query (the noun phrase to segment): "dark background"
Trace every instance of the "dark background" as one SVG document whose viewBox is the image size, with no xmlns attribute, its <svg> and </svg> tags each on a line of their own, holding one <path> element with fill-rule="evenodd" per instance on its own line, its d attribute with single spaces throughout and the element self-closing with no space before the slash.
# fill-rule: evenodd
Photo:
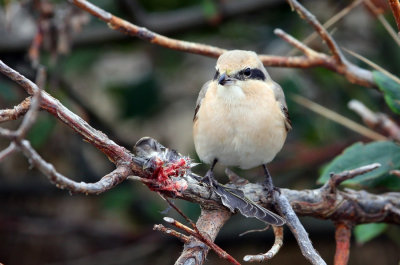
<svg viewBox="0 0 400 265">
<path fill-rule="evenodd" d="M 46 90 L 69 108 L 119 144 L 131 149 L 135 142 L 143 136 L 152 136 L 164 144 L 196 159 L 191 130 L 195 102 L 201 85 L 213 77 L 216 59 L 174 51 L 147 43 L 111 30 L 105 24 L 75 9 L 63 1 L 41 1 L 53 8 L 49 37 L 36 60 L 47 67 L 47 79 Z M 35 169 L 30 169 L 28 161 L 18 152 L 0 163 L 0 261 L 7 265 L 20 264 L 173 264 L 183 247 L 179 240 L 151 230 L 153 225 L 162 222 L 167 204 L 139 182 L 126 181 L 109 191 L 97 196 L 73 195 L 57 188 Z M 275 28 L 281 28 L 298 38 L 303 40 L 313 29 L 297 16 L 284 1 L 222 1 L 200 0 L 182 1 L 174 0 L 110 1 L 95 1 L 102 8 L 139 25 L 174 38 L 213 45 L 230 49 L 247 49 L 266 54 L 288 55 L 292 48 L 272 33 Z M 290 100 L 292 94 L 300 94 L 358 122 L 360 118 L 346 107 L 349 100 L 356 98 L 372 109 L 389 113 L 381 95 L 373 90 L 351 84 L 341 76 L 324 69 L 298 69 L 268 68 L 272 78 L 281 84 L 286 94 L 293 127 L 283 150 L 269 167 L 276 185 L 293 189 L 315 188 L 321 168 L 349 145 L 358 141 L 370 141 L 351 131 L 310 111 Z M 77 181 L 94 182 L 112 170 L 113 166 L 106 157 L 49 114 L 41 112 L 37 122 L 28 135 L 35 149 L 60 172 Z M 359 53 L 395 74 L 400 70 L 400 55 L 398 47 L 371 12 L 362 4 L 334 26 L 334 36 L 340 46 Z M 36 72 L 28 53 L 39 20 L 43 20 L 43 13 L 38 10 L 38 1 L 2 2 L 0 13 L 0 59 L 34 81 Z M 249 234 L 242 237 L 237 236 L 246 230 L 264 227 L 260 222 L 235 215 L 223 228 L 215 242 L 240 261 L 244 255 L 265 252 L 273 243 L 272 231 Z M 384 234 L 362 245 L 352 240 L 350 264 L 398 264 L 400 257 L 399 227 L 390 226 Z M 301 218 L 316 248 L 328 264 L 332 264 L 335 247 L 333 224 L 329 221 Z M 307 264 L 290 232 L 286 228 L 284 244 L 278 255 L 268 264 Z M 23 89 L 0 75 L 0 108 L 11 108 L 27 96 Z M 323 22 L 348 5 L 348 1 L 311 1 L 304 1 L 305 6 Z M 187 202 L 177 201 L 181 209 L 195 221 L 199 213 L 199 206 Z M 62 26 L 71 20 L 88 21 L 81 30 L 63 32 Z M 237 173 L 248 176 L 252 182 L 261 181 L 262 170 L 242 171 L 235 169 Z M 207 264 L 228 264 L 211 252 Z M 326 51 L 325 47 L 318 38 L 311 46 L 316 49 Z M 217 170 L 220 181 L 227 181 L 221 166 Z M 10 128 L 16 128 L 21 120 L 1 125 Z M 204 173 L 207 167 L 202 164 L 193 170 L 198 173 Z M 395 27 L 390 10 L 386 10 L 385 17 Z M 63 12 L 72 12 L 72 16 L 63 21 Z M 0 138 L 0 148 L 5 148 L 8 143 Z M 166 215 L 182 220 L 171 210 Z M 366 66 L 348 55 L 353 62 Z"/>
</svg>

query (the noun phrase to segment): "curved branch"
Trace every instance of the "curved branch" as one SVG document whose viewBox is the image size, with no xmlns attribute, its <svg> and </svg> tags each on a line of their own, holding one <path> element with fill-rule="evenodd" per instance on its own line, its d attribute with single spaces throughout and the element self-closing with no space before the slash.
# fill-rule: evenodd
<svg viewBox="0 0 400 265">
<path fill-rule="evenodd" d="M 132 159 L 130 152 L 123 147 L 118 145 L 101 132 L 91 127 L 87 122 L 64 106 L 60 101 L 56 99 L 46 92 L 44 90 L 41 94 L 41 101 L 40 106 L 42 110 L 45 110 L 53 115 L 84 138 L 83 139 L 93 145 L 107 156 L 110 160 L 118 165 L 129 163 L 133 171 L 141 171 L 141 169 L 134 164 L 130 162 Z M 25 89 L 28 94 L 32 95 L 39 90 L 37 85 L 22 75 L 5 64 L 0 59 L 0 72 L 5 75 Z"/>
<path fill-rule="evenodd" d="M 274 232 L 275 240 L 273 245 L 270 250 L 266 253 L 265 254 L 251 255 L 246 255 L 243 259 L 244 261 L 251 262 L 262 262 L 270 259 L 276 255 L 279 251 L 283 244 L 283 227 L 281 226 L 272 226 Z"/>
<path fill-rule="evenodd" d="M 299 68 L 307 68 L 320 66 L 329 69 L 345 76 L 350 82 L 368 87 L 378 88 L 372 77 L 371 71 L 359 67 L 348 62 L 343 55 L 331 36 L 326 31 L 315 18 L 315 17 L 296 1 L 291 0 L 292 4 L 300 14 L 303 14 L 308 21 L 317 31 L 320 35 L 327 43 L 332 52 L 333 56 L 329 56 L 315 51 L 310 48 L 307 49 L 314 52 L 312 52 L 314 56 L 292 56 L 258 55 L 265 66 L 273 66 Z M 227 50 L 218 47 L 174 39 L 166 37 L 117 17 L 93 4 L 85 0 L 72 0 L 73 4 L 105 22 L 112 28 L 121 32 L 164 47 L 180 51 L 193 53 L 213 57 L 217 57 Z"/>
<path fill-rule="evenodd" d="M 123 181 L 132 173 L 131 169 L 127 166 L 118 166 L 115 170 L 101 178 L 98 182 L 92 183 L 77 182 L 70 179 L 57 172 L 53 165 L 44 161 L 42 157 L 35 151 L 27 140 L 22 140 L 18 145 L 24 155 L 29 159 L 30 163 L 34 166 L 46 176 L 53 183 L 60 189 L 66 189 L 70 191 L 75 193 L 94 194 L 99 194 L 114 187 Z"/>
<path fill-rule="evenodd" d="M 51 113 L 57 118 L 78 133 L 87 141 L 106 154 L 117 167 L 114 171 L 102 178 L 99 182 L 91 184 L 74 182 L 57 173 L 53 167 L 45 162 L 40 157 L 30 146 L 28 141 L 15 139 L 16 133 L 4 129 L 0 130 L 4 135 L 15 141 L 26 156 L 59 187 L 64 187 L 73 192 L 96 193 L 109 189 L 124 180 L 130 174 L 134 175 L 153 190 L 157 191 L 167 196 L 183 199 L 197 203 L 203 207 L 203 214 L 197 222 L 197 226 L 201 232 L 207 234 L 213 242 L 219 230 L 230 214 L 222 205 L 220 198 L 201 182 L 197 181 L 201 178 L 190 172 L 191 163 L 190 159 L 166 148 L 154 140 L 146 152 L 141 152 L 135 157 L 126 149 L 118 145 L 109 139 L 101 132 L 94 129 L 87 123 L 46 92 L 41 92 L 41 108 Z M 299 190 L 281 189 L 282 196 L 278 196 L 283 202 L 279 203 L 278 207 L 282 212 L 291 205 L 297 214 L 336 221 L 348 220 L 354 224 L 376 222 L 383 222 L 400 224 L 400 193 L 389 193 L 377 195 L 362 191 L 347 190 L 343 191 L 328 189 L 325 186 L 314 190 Z M 263 186 L 259 184 L 248 183 L 242 186 L 230 185 L 234 188 L 241 189 L 247 198 L 268 208 L 273 208 L 271 201 L 266 195 Z M 30 81 L 0 61 L 0 71 L 25 88 L 28 93 L 34 94 L 39 91 L 38 87 Z M 163 159 L 172 159 L 184 163 L 175 163 L 174 167 L 159 169 L 156 165 L 163 165 Z M 293 226 L 292 231 L 296 234 L 301 224 L 288 218 L 288 223 Z M 194 245 L 187 244 L 183 254 L 191 252 Z M 195 251 L 201 251 L 203 258 L 207 253 L 209 248 L 199 248 Z M 307 244 L 299 242 L 303 249 L 307 249 Z M 223 217 L 215 218 L 216 214 L 223 215 Z M 164 174 L 161 178 L 156 174 Z M 165 183 L 169 185 L 166 190 Z M 157 182 L 160 178 L 163 182 Z M 150 157 L 145 156 L 150 153 Z"/>
</svg>

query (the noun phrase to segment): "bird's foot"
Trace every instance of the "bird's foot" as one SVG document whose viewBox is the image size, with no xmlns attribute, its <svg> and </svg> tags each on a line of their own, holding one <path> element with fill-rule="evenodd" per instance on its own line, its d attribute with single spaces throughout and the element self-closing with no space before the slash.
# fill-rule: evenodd
<svg viewBox="0 0 400 265">
<path fill-rule="evenodd" d="M 265 165 L 263 165 L 263 167 L 265 171 L 265 180 L 263 184 L 264 188 L 265 189 L 267 193 L 267 197 L 269 198 L 273 198 L 273 193 L 276 192 L 280 195 L 281 195 L 281 190 L 273 184 L 271 175 L 270 174 Z"/>
<path fill-rule="evenodd" d="M 202 178 L 202 182 L 206 184 L 207 184 L 212 187 L 213 185 L 214 187 L 216 183 L 218 183 L 215 178 L 212 169 L 211 169 L 207 171 L 206 175 Z"/>
<path fill-rule="evenodd" d="M 281 191 L 279 187 L 266 185 L 265 181 L 263 184 L 264 188 L 264 190 L 265 190 L 267 194 L 267 198 L 273 198 L 274 192 L 276 192 L 280 195 L 281 195 Z"/>
</svg>

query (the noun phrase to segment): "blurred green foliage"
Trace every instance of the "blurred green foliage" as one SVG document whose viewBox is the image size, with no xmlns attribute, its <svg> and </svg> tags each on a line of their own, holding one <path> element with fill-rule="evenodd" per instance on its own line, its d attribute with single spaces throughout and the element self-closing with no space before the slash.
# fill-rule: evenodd
<svg viewBox="0 0 400 265">
<path fill-rule="evenodd" d="M 147 75 L 147 76 L 137 81 L 128 83 L 123 83 L 113 84 L 108 87 L 109 92 L 116 98 L 119 103 L 119 113 L 121 114 L 121 118 L 130 118 L 139 116 L 144 118 L 154 113 L 160 106 L 160 88 L 154 76 L 155 75 Z"/>
<path fill-rule="evenodd" d="M 380 90 L 383 92 L 385 100 L 388 105 L 392 111 L 398 114 L 400 114 L 400 84 L 385 74 L 379 71 L 373 71 L 373 76 L 375 81 L 378 85 Z"/>
<path fill-rule="evenodd" d="M 383 223 L 371 223 L 369 224 L 364 224 L 355 226 L 354 230 L 354 234 L 357 242 L 362 244 L 367 242 L 383 233 L 386 229 L 387 229 L 388 225 Z"/>
<path fill-rule="evenodd" d="M 34 124 L 30 130 L 27 137 L 30 142 L 35 149 L 39 149 L 41 147 L 47 142 L 55 127 L 57 123 L 57 122 L 54 117 L 52 117 L 49 115 L 39 115 L 39 116 Z"/>
<path fill-rule="evenodd" d="M 12 102 L 16 100 L 17 100 L 18 96 L 16 90 L 11 86 L 10 85 L 10 81 L 6 80 L 1 80 L 0 78 L 0 99 L 5 101 L 6 102 Z"/>
<path fill-rule="evenodd" d="M 384 187 L 391 190 L 396 190 L 400 189 L 400 179 L 396 176 L 389 174 L 389 171 L 400 168 L 400 146 L 394 142 L 388 141 L 377 141 L 366 144 L 362 143 L 356 143 L 344 150 L 342 154 L 338 156 L 324 168 L 320 177 L 318 183 L 322 184 L 329 180 L 330 176 L 330 173 L 339 173 L 346 170 L 351 170 L 356 168 L 374 163 L 380 163 L 381 167 L 367 173 L 346 181 L 342 184 L 351 187 L 365 188 Z"/>
</svg>

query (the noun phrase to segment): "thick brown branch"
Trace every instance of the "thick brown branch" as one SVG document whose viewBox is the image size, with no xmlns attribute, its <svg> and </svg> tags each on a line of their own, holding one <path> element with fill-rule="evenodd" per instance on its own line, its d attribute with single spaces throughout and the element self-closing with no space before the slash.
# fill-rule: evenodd
<svg viewBox="0 0 400 265">
<path fill-rule="evenodd" d="M 231 214 L 227 209 L 219 207 L 218 209 L 209 210 L 202 208 L 201 214 L 196 224 L 196 226 L 202 235 L 206 237 L 209 242 L 206 244 L 197 238 L 193 237 L 192 236 L 190 241 L 184 245 L 184 249 L 181 255 L 178 259 L 175 264 L 177 265 L 188 264 L 194 264 L 198 265 L 203 264 L 206 258 L 207 254 L 209 250 L 209 243 L 212 243 L 215 239 L 219 231 L 228 219 L 230 218 Z M 231 263 L 240 264 L 235 260 L 231 260 Z M 219 247 L 214 244 L 218 249 Z"/>
<path fill-rule="evenodd" d="M 141 171 L 140 166 L 133 162 L 132 156 L 129 151 L 110 140 L 102 133 L 94 129 L 82 119 L 62 105 L 59 101 L 55 99 L 45 92 L 43 92 L 32 82 L 0 61 L 0 71 L 25 88 L 28 93 L 33 94 L 29 110 L 23 119 L 22 123 L 17 131 L 11 131 L 0 127 L 0 135 L 8 138 L 16 145 L 35 167 L 36 167 L 54 183 L 57 187 L 75 192 L 90 194 L 97 194 L 105 191 L 115 186 L 137 171 Z M 23 140 L 24 136 L 35 121 L 39 107 L 51 113 L 81 135 L 86 140 L 91 143 L 106 154 L 117 166 L 115 170 L 102 178 L 102 179 L 95 183 L 76 182 L 67 178 L 55 170 L 54 166 L 45 161 L 31 146 L 28 140 Z M 0 153 L 2 158 L 14 151 L 15 147 L 11 145 Z M 40 83 L 44 83 L 44 74 L 38 74 Z"/>
<path fill-rule="evenodd" d="M 259 56 L 264 65 L 270 66 L 306 68 L 321 66 L 329 69 L 345 76 L 350 82 L 368 87 L 377 88 L 376 84 L 373 79 L 371 71 L 363 69 L 346 61 L 340 50 L 333 39 L 313 16 L 304 8 L 298 2 L 294 1 L 294 5 L 299 12 L 306 15 L 309 22 L 318 32 L 324 39 L 333 54 L 333 58 L 324 54 L 315 52 L 319 56 L 294 56 L 290 57 L 269 55 L 261 55 Z M 113 15 L 85 0 L 72 0 L 73 4 L 105 22 L 112 28 L 126 34 L 137 37 L 143 40 L 171 49 L 213 57 L 217 57 L 227 50 L 218 47 L 169 38 L 151 31 L 143 27 L 140 27 Z"/>
<path fill-rule="evenodd" d="M 121 164 L 130 164 L 134 172 L 142 170 L 130 161 L 132 157 L 129 151 L 118 145 L 101 132 L 93 128 L 85 121 L 80 117 L 68 109 L 57 100 L 47 93 L 43 91 L 41 101 L 41 108 L 54 115 L 54 116 L 76 132 L 81 135 L 83 139 L 93 145 L 105 154 L 110 160 L 118 165 Z M 0 60 L 0 72 L 2 73 L 17 83 L 25 89 L 29 95 L 33 95 L 39 88 L 32 82 L 19 73 L 9 67 Z"/>
<path fill-rule="evenodd" d="M 393 13 L 393 15 L 396 21 L 399 32 L 400 32 L 400 5 L 399 0 L 389 0 L 389 2 L 391 9 Z"/>
<path fill-rule="evenodd" d="M 346 220 L 354 224 L 376 222 L 383 222 L 400 224 L 400 193 L 391 193 L 376 195 L 361 191 L 346 190 L 333 193 L 323 187 L 315 190 L 304 190 L 300 191 L 285 189 L 281 189 L 282 196 L 277 196 L 278 208 L 288 222 L 297 237 L 302 227 L 294 213 L 287 210 L 291 205 L 297 214 L 338 221 Z M 64 177 L 55 170 L 52 165 L 46 162 L 33 150 L 28 141 L 16 139 L 16 143 L 22 151 L 31 161 L 33 165 L 37 167 L 54 182 L 74 192 L 97 193 L 109 189 L 125 179 L 132 174 L 155 183 L 154 172 L 151 167 L 144 170 L 141 161 L 148 161 L 140 157 L 134 157 L 129 151 L 110 140 L 102 133 L 94 129 L 79 117 L 67 109 L 57 100 L 45 92 L 42 92 L 41 108 L 51 113 L 81 135 L 83 139 L 87 141 L 106 154 L 118 166 L 115 170 L 97 182 L 92 184 L 74 182 Z M 202 214 L 197 223 L 198 230 L 213 242 L 220 229 L 231 214 L 223 207 L 219 197 L 208 188 L 198 181 L 199 177 L 195 177 L 185 168 L 181 169 L 187 174 L 182 177 L 185 185 L 181 186 L 179 191 L 169 191 L 158 189 L 167 196 L 171 196 L 198 203 L 202 206 Z M 249 183 L 239 187 L 249 199 L 268 208 L 272 207 L 271 203 L 266 196 L 263 185 Z M 31 95 L 39 91 L 37 86 L 21 75 L 10 68 L 0 61 L 0 71 L 25 88 Z M 185 244 L 185 249 L 179 260 L 193 259 L 194 255 L 203 261 L 209 249 L 199 241 L 190 241 L 194 244 Z M 178 160 L 186 161 L 186 158 L 172 152 L 172 156 L 160 156 L 160 158 L 171 157 Z M 307 252 L 312 243 L 305 243 L 299 240 L 302 250 Z M 157 152 L 166 152 L 165 147 L 150 151 L 157 157 Z M 2 129 L 5 135 L 15 136 L 13 132 Z M 309 259 L 315 252 L 306 253 Z M 163 147 L 154 140 L 156 146 Z M 180 172 L 177 168 L 173 172 Z M 172 184 L 176 180 L 172 179 Z"/>
<path fill-rule="evenodd" d="M 335 224 L 335 232 L 336 248 L 334 260 L 334 265 L 347 265 L 349 257 L 350 251 L 350 243 L 351 233 L 353 225 L 351 223 L 343 222 L 339 222 Z"/>
</svg>

